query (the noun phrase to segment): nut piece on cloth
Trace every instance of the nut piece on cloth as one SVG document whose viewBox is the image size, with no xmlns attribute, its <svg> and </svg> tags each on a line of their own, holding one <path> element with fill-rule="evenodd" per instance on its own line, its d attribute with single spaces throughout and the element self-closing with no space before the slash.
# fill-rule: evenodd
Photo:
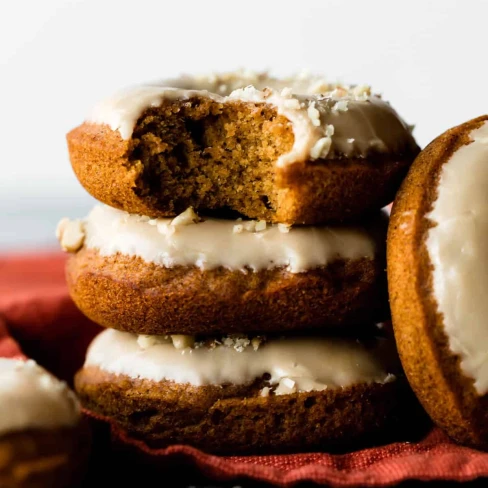
<svg viewBox="0 0 488 488">
<path fill-rule="evenodd" d="M 388 240 L 388 280 L 394 330 L 399 353 L 409 381 L 417 396 L 434 421 L 458 442 L 488 450 L 488 335 L 486 290 L 488 286 L 488 192 L 488 114 L 448 130 L 428 145 L 415 161 L 396 198 L 392 209 Z"/>
</svg>

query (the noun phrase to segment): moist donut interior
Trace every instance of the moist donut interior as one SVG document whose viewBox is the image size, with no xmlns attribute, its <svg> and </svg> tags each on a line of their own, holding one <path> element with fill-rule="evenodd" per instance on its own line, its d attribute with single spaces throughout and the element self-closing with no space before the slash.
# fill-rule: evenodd
<svg viewBox="0 0 488 488">
<path fill-rule="evenodd" d="M 137 195 L 149 199 L 152 205 L 178 214 L 190 206 L 211 210 L 227 209 L 238 211 L 251 217 L 264 214 L 271 215 L 277 207 L 278 191 L 274 184 L 275 175 L 274 166 L 279 156 L 291 150 L 294 140 L 292 126 L 288 119 L 277 114 L 275 109 L 264 104 L 240 102 L 219 103 L 205 98 L 194 98 L 184 101 L 164 101 L 161 106 L 148 109 L 139 119 L 134 130 L 129 158 L 130 164 L 141 165 L 143 169 L 134 189 Z"/>
</svg>

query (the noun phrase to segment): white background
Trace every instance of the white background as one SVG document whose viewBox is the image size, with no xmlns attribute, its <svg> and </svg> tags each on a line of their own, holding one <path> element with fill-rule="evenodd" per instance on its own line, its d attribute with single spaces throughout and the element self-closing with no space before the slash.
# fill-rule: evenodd
<svg viewBox="0 0 488 488">
<path fill-rule="evenodd" d="M 81 217 L 93 203 L 77 182 L 69 166 L 64 136 L 69 129 L 79 124 L 96 101 L 124 85 L 187 73 L 229 70 L 243 67 L 255 70 L 269 69 L 275 74 L 291 74 L 304 69 L 349 83 L 367 83 L 384 95 L 408 122 L 416 125 L 415 135 L 422 146 L 449 127 L 488 111 L 487 67 L 488 57 L 488 2 L 483 0 L 302 0 L 298 1 L 244 0 L 111 1 L 107 0 L 18 0 L 0 2 L 0 206 L 0 249 L 21 250 L 54 246 L 53 229 L 61 216 Z"/>
</svg>

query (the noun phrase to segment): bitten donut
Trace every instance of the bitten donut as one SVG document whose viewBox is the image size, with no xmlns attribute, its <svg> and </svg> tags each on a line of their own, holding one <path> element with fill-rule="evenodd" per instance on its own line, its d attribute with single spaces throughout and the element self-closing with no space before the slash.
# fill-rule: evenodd
<svg viewBox="0 0 488 488">
<path fill-rule="evenodd" d="M 488 303 L 486 296 L 488 280 L 488 116 L 483 116 L 449 130 L 436 139 L 419 155 L 398 194 L 393 207 L 388 238 L 388 278 L 394 330 L 402 363 L 410 383 L 423 405 L 435 422 L 457 441 L 487 449 L 488 445 Z"/>
<path fill-rule="evenodd" d="M 388 103 L 364 86 L 347 86 L 327 83 L 317 78 L 274 79 L 264 74 L 229 74 L 206 77 L 187 77 L 134 87 L 120 92 L 96 106 L 85 122 L 66 135 L 73 169 L 84 188 L 99 201 L 131 213 L 160 217 L 173 217 L 191 206 L 199 213 L 228 208 L 250 218 L 272 222 L 312 224 L 354 220 L 391 202 L 400 183 L 419 149 L 408 126 Z"/>
<path fill-rule="evenodd" d="M 79 486 L 88 457 L 90 442 L 86 424 L 82 423 L 79 404 L 74 394 L 69 388 L 31 360 L 25 361 L 21 360 L 0 358 L 0 487 L 5 488 L 64 488 Z"/>
<path fill-rule="evenodd" d="M 299 450 L 351 442 L 370 433 L 378 434 L 397 417 L 399 405 L 408 405 L 408 389 L 398 376 L 398 364 L 388 342 L 383 339 L 373 339 L 364 344 L 354 340 L 313 337 L 264 338 L 237 336 L 198 342 L 182 350 L 176 349 L 172 343 L 164 338 L 141 336 L 109 329 L 95 338 L 88 351 L 84 368 L 76 375 L 75 386 L 84 406 L 97 414 L 110 417 L 131 436 L 143 440 L 152 447 L 162 447 L 173 444 L 189 444 L 208 451 L 221 453 Z"/>
<path fill-rule="evenodd" d="M 127 213 L 107 206 L 96 206 L 86 219 L 79 221 L 62 220 L 57 230 L 62 248 L 72 252 L 66 270 L 69 291 L 76 304 L 89 318 L 103 326 L 144 334 L 204 334 L 258 331 L 262 332 L 291 330 L 307 328 L 335 328 L 383 320 L 388 315 L 386 293 L 385 253 L 387 217 L 383 212 L 363 227 L 289 227 L 282 224 L 270 225 L 263 221 L 222 220 L 210 218 L 200 219 L 191 208 L 174 219 L 151 219 Z"/>
</svg>

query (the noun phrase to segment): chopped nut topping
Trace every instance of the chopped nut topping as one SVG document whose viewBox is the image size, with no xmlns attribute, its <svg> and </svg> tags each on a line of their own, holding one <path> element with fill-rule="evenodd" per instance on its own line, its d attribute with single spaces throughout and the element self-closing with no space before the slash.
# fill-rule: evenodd
<svg viewBox="0 0 488 488">
<path fill-rule="evenodd" d="M 332 92 L 330 92 L 329 96 L 334 99 L 339 99 L 345 97 L 348 93 L 347 89 L 344 87 L 338 86 L 340 87 L 336 87 Z"/>
<path fill-rule="evenodd" d="M 348 109 L 348 101 L 346 100 L 340 100 L 336 102 L 332 108 L 333 113 L 334 112 L 343 111 L 347 111 Z"/>
<path fill-rule="evenodd" d="M 181 349 L 191 348 L 194 346 L 195 342 L 195 338 L 194 336 L 186 335 L 171 335 L 171 339 L 175 348 L 180 350 Z"/>
<path fill-rule="evenodd" d="M 252 220 L 250 221 L 244 221 L 242 225 L 243 225 L 244 230 L 251 232 L 254 232 L 256 224 L 256 221 Z"/>
<path fill-rule="evenodd" d="M 203 348 L 201 347 L 206 347 L 210 349 L 214 349 L 218 346 L 222 345 L 221 341 L 217 339 L 205 339 L 207 340 L 202 340 L 194 343 L 194 349 Z"/>
<path fill-rule="evenodd" d="M 137 339 L 138 344 L 142 349 L 146 349 L 155 345 L 162 344 L 170 342 L 170 338 L 165 335 L 139 335 Z"/>
<path fill-rule="evenodd" d="M 289 98 L 284 101 L 284 104 L 285 108 L 292 109 L 296 109 L 296 110 L 300 109 L 300 103 L 298 99 L 294 98 Z"/>
<path fill-rule="evenodd" d="M 278 228 L 281 233 L 287 233 L 290 231 L 291 225 L 291 224 L 282 223 L 278 223 Z"/>
<path fill-rule="evenodd" d="M 262 341 L 262 338 L 260 337 L 255 337 L 251 339 L 251 344 L 254 350 L 256 351 L 258 350 L 260 345 Z"/>
<path fill-rule="evenodd" d="M 318 127 L 319 125 L 320 127 L 320 114 L 319 110 L 315 107 L 315 101 L 314 101 L 310 103 L 310 104 L 307 111 L 308 115 L 311 120 L 313 125 Z"/>
<path fill-rule="evenodd" d="M 267 222 L 263 220 L 255 221 L 257 220 L 244 221 L 240 220 L 239 223 L 233 226 L 233 233 L 242 233 L 243 231 L 252 232 L 260 232 L 267 229 Z"/>
<path fill-rule="evenodd" d="M 262 231 L 266 229 L 267 225 L 266 221 L 262 220 L 259 220 L 255 225 L 255 231 L 258 232 Z"/>
<path fill-rule="evenodd" d="M 326 136 L 318 140 L 315 144 L 310 151 L 310 155 L 312 159 L 326 158 L 331 146 L 332 140 L 330 136 Z"/>
<path fill-rule="evenodd" d="M 371 94 L 371 90 L 370 86 L 366 85 L 356 85 L 352 90 L 353 96 L 354 96 L 356 100 L 367 100 Z"/>
<path fill-rule="evenodd" d="M 250 97 L 262 97 L 267 98 L 277 93 L 292 102 L 285 108 L 298 108 L 293 98 L 293 93 L 316 94 L 336 100 L 366 100 L 372 92 L 368 85 L 351 85 L 335 82 L 329 82 L 322 77 L 314 75 L 307 71 L 303 71 L 294 75 L 280 79 L 274 77 L 265 72 L 254 72 L 247 70 L 240 70 L 235 72 L 221 73 L 195 77 L 197 84 L 201 83 L 215 87 L 210 90 L 225 95 L 229 95 L 234 98 L 243 95 Z M 342 110 L 343 105 L 339 105 L 335 110 Z"/>
<path fill-rule="evenodd" d="M 392 382 L 396 380 L 396 376 L 394 374 L 388 373 L 384 381 L 384 383 L 388 383 Z"/>
<path fill-rule="evenodd" d="M 264 397 L 268 397 L 270 393 L 270 388 L 268 387 L 263 387 L 261 391 L 260 392 L 260 396 Z"/>
<path fill-rule="evenodd" d="M 281 96 L 285 98 L 291 98 L 292 94 L 292 89 L 288 87 L 284 87 L 281 92 Z"/>
<path fill-rule="evenodd" d="M 197 349 L 203 347 L 213 349 L 219 346 L 234 348 L 238 352 L 243 352 L 245 348 L 252 346 L 255 351 L 265 342 L 266 338 L 263 336 L 256 336 L 251 339 L 245 335 L 235 334 L 231 334 L 220 338 L 207 338 L 194 343 L 194 348 Z"/>
<path fill-rule="evenodd" d="M 191 206 L 172 220 L 170 225 L 175 227 L 183 225 L 188 225 L 198 223 L 200 219 Z"/>
<path fill-rule="evenodd" d="M 149 222 L 151 221 L 150 217 L 142 215 L 139 215 L 135 217 L 138 222 L 145 222 L 143 223 Z"/>
<path fill-rule="evenodd" d="M 62 218 L 57 225 L 55 233 L 57 239 L 60 241 L 62 237 L 62 235 L 65 229 L 69 223 L 70 221 L 70 219 L 65 217 L 66 218 Z"/>
<path fill-rule="evenodd" d="M 245 336 L 231 335 L 229 336 L 224 338 L 222 342 L 224 346 L 228 347 L 232 347 L 238 352 L 243 352 L 245 348 L 251 344 L 251 341 Z"/>
<path fill-rule="evenodd" d="M 295 381 L 289 378 L 283 378 L 281 381 L 283 384 L 289 388 L 294 388 L 295 386 Z"/>
<path fill-rule="evenodd" d="M 324 80 L 318 80 L 309 86 L 309 92 L 314 94 L 318 94 L 323 93 L 330 91 L 331 87 L 329 83 Z"/>
<path fill-rule="evenodd" d="M 83 245 L 85 235 L 82 222 L 79 220 L 74 220 L 72 221 L 67 218 L 63 218 L 59 223 L 56 229 L 56 236 L 63 250 L 69 252 L 77 252 Z"/>
<path fill-rule="evenodd" d="M 293 393 L 297 391 L 297 387 L 295 381 L 289 378 L 282 378 L 279 383 L 277 388 L 276 388 L 274 393 L 277 395 L 288 394 Z"/>
</svg>

